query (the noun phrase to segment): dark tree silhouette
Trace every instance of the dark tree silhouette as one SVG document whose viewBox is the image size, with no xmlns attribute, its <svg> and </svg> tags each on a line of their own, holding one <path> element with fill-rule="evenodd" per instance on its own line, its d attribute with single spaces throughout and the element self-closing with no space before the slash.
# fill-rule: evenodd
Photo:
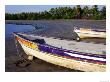
<svg viewBox="0 0 110 82">
<path fill-rule="evenodd" d="M 101 20 L 106 19 L 106 9 L 105 5 L 101 10 L 99 10 L 97 5 L 95 5 L 91 8 L 90 8 L 87 6 L 86 6 L 83 8 L 82 9 L 80 5 L 78 5 L 72 8 L 70 7 L 64 7 L 52 8 L 48 11 L 44 10 L 46 11 L 40 12 L 25 12 L 13 14 L 7 13 L 5 15 L 5 19 L 8 20 L 34 20 L 49 19 L 86 19 Z"/>
</svg>

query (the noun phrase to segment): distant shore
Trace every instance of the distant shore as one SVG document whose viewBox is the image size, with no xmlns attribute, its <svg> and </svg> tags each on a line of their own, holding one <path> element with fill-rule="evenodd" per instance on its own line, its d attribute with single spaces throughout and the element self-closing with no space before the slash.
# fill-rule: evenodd
<svg viewBox="0 0 110 82">
<path fill-rule="evenodd" d="M 5 20 L 5 23 L 8 24 L 14 24 L 18 23 L 23 24 L 30 24 L 35 21 L 100 21 L 105 22 L 107 20 L 93 20 L 81 19 L 59 19 L 49 20 L 43 19 L 45 20 Z"/>
</svg>

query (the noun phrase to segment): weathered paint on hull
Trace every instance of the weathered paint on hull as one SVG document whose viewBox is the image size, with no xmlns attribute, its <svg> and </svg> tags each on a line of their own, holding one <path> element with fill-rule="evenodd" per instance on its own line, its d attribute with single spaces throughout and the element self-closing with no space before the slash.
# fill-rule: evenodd
<svg viewBox="0 0 110 82">
<path fill-rule="evenodd" d="M 72 59 L 65 58 L 63 57 L 48 53 L 33 49 L 30 48 L 22 44 L 21 45 L 27 55 L 31 55 L 43 60 L 53 64 L 58 65 L 72 69 L 80 70 L 90 72 L 105 72 L 106 70 L 106 65 L 97 64 L 86 62 L 87 61 L 84 62 Z"/>
</svg>

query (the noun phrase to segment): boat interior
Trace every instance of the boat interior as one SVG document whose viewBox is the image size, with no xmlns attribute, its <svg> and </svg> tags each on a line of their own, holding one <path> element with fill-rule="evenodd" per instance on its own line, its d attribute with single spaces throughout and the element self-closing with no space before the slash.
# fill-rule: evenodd
<svg viewBox="0 0 110 82">
<path fill-rule="evenodd" d="M 106 53 L 106 45 L 100 44 L 89 43 L 83 42 L 77 42 L 73 40 L 68 40 L 70 41 L 63 39 L 63 40 L 59 38 L 50 37 L 46 37 L 40 36 L 30 35 L 19 33 L 19 37 L 20 36 L 23 38 L 36 43 L 43 44 L 47 44 L 55 47 L 64 49 L 69 50 L 76 51 L 84 53 L 88 53 L 101 55 L 105 55 Z"/>
</svg>

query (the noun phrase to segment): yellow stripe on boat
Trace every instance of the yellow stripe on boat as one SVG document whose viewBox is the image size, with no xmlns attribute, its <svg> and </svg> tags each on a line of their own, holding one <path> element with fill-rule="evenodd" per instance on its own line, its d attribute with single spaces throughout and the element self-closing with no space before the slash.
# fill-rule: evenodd
<svg viewBox="0 0 110 82">
<path fill-rule="evenodd" d="M 23 39 L 19 37 L 16 37 L 16 41 L 17 40 L 22 44 L 30 48 L 34 49 L 38 49 L 38 48 L 37 44 L 31 42 L 27 40 Z"/>
</svg>

